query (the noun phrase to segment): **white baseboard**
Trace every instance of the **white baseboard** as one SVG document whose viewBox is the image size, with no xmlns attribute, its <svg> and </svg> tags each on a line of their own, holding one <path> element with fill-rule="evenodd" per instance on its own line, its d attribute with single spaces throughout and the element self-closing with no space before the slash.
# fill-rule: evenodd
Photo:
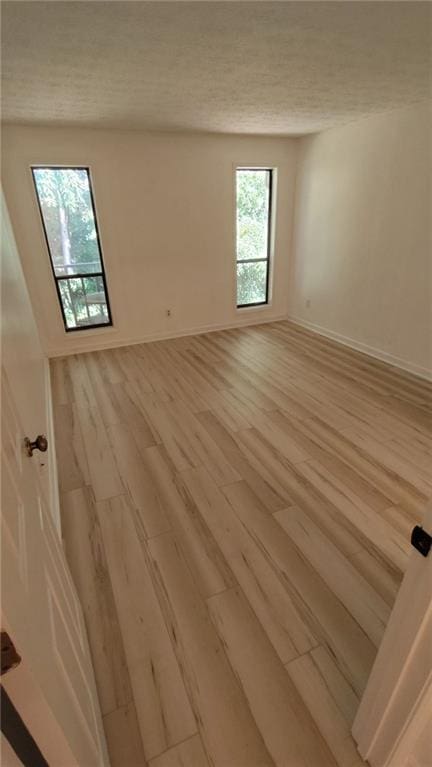
<svg viewBox="0 0 432 767">
<path fill-rule="evenodd" d="M 432 371 L 371 346 L 316 324 L 292 315 L 278 315 L 257 320 L 257 318 L 232 321 L 228 323 L 218 323 L 194 327 L 175 332 L 163 331 L 142 335 L 138 337 L 121 338 L 115 337 L 108 338 L 94 334 L 92 343 L 70 345 L 60 348 L 49 348 L 45 350 L 48 357 L 52 358 L 74 354 L 95 351 L 176 338 L 193 335 L 197 335 L 230 329 L 258 325 L 286 320 L 336 341 L 348 347 L 432 382 Z"/>
<path fill-rule="evenodd" d="M 432 370 L 423 367 L 405 360 L 359 341 L 343 335 L 301 318 L 289 315 L 287 318 L 290 322 L 310 330 L 318 334 L 336 341 L 346 346 L 398 368 L 404 370 L 429 381 L 432 381 Z"/>
<path fill-rule="evenodd" d="M 190 328 L 175 332 L 163 331 L 148 334 L 144 334 L 138 337 L 120 338 L 111 338 L 106 340 L 101 336 L 94 335 L 92 343 L 83 345 L 78 344 L 74 345 L 68 345 L 60 349 L 56 348 L 49 348 L 44 350 L 49 358 L 61 357 L 75 354 L 102 350 L 157 341 L 166 340 L 193 335 L 197 335 L 242 327 L 259 325 L 288 319 L 286 315 L 278 315 L 257 320 L 257 318 L 250 319 L 238 320 L 228 323 L 221 323 L 206 325 Z"/>
</svg>

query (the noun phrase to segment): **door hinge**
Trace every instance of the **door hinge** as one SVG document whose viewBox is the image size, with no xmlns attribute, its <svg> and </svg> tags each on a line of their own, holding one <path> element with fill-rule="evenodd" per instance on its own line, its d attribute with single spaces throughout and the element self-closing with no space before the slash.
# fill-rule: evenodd
<svg viewBox="0 0 432 767">
<path fill-rule="evenodd" d="M 427 557 L 432 545 L 432 536 L 427 533 L 421 526 L 415 526 L 412 531 L 411 538 L 411 543 L 419 552 L 422 556 Z"/>
<path fill-rule="evenodd" d="M 17 652 L 14 644 L 9 635 L 6 631 L 1 631 L 1 675 L 3 675 L 17 666 L 21 663 L 21 658 Z"/>
</svg>

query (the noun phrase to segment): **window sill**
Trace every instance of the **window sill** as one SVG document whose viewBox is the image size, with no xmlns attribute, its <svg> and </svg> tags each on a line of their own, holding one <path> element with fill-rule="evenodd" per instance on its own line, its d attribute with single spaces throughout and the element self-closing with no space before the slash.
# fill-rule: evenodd
<svg viewBox="0 0 432 767">
<path fill-rule="evenodd" d="M 68 331 L 64 328 L 64 333 L 65 337 L 70 337 L 74 338 L 79 337 L 86 337 L 96 335 L 114 334 L 118 333 L 118 329 L 112 325 L 107 326 L 90 327 L 76 329 L 72 329 Z"/>
<path fill-rule="evenodd" d="M 270 301 L 269 303 L 263 304 L 246 306 L 240 307 L 236 307 L 236 312 L 242 313 L 246 312 L 267 310 L 272 308 L 272 305 Z"/>
</svg>

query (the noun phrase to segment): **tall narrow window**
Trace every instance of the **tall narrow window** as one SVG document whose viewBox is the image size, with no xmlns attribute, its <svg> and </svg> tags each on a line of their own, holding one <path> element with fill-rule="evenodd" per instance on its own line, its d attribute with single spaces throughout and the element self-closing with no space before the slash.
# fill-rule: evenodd
<svg viewBox="0 0 432 767">
<path fill-rule="evenodd" d="M 257 306 L 268 303 L 269 291 L 269 267 L 271 239 L 272 193 L 273 170 L 269 169 L 238 168 L 236 172 L 236 247 L 237 269 L 237 307 Z"/>
<path fill-rule="evenodd" d="M 111 317 L 89 172 L 87 167 L 33 167 L 32 170 L 45 236 L 66 331 L 111 325 Z"/>
</svg>

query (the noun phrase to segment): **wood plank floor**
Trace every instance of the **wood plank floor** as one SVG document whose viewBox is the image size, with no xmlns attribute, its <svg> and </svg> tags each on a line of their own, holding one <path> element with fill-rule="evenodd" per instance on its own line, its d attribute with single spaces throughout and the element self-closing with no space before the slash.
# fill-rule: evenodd
<svg viewBox="0 0 432 767">
<path fill-rule="evenodd" d="M 268 767 L 358 767 L 361 763 L 349 731 L 406 566 L 411 526 L 420 520 L 426 498 L 431 495 L 431 384 L 285 322 L 276 323 L 57 359 L 51 365 L 65 549 L 84 610 L 107 737 L 113 767 Z"/>
</svg>

